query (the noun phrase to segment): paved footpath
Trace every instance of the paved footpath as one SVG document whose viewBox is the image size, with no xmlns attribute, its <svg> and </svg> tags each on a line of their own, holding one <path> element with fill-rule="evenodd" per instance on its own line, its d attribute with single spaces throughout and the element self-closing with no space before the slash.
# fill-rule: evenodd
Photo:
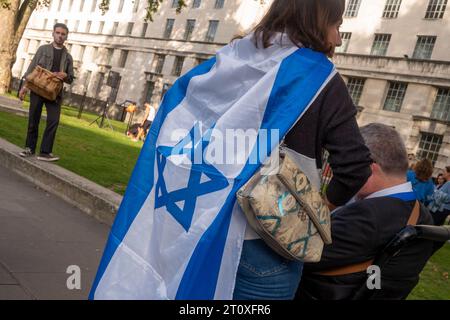
<svg viewBox="0 0 450 320">
<path fill-rule="evenodd" d="M 60 199 L 38 188 L 33 184 L 5 168 L 0 163 L 0 300 L 5 299 L 87 299 L 88 294 L 100 260 L 110 228 Z M 68 290 L 66 283 L 71 274 L 66 273 L 67 268 L 72 265 L 79 266 L 81 270 L 81 289 Z"/>
</svg>

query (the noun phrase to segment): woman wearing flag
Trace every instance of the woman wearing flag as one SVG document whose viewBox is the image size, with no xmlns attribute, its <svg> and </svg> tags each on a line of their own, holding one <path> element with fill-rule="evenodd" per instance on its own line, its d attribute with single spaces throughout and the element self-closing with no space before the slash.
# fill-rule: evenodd
<svg viewBox="0 0 450 320">
<path fill-rule="evenodd" d="M 90 294 L 92 299 L 293 299 L 301 276 L 302 264 L 285 260 L 274 252 L 250 229 L 236 200 L 236 193 L 262 165 L 264 158 L 253 159 L 254 151 L 268 146 L 269 153 L 277 148 L 282 140 L 302 158 L 305 172 L 313 183 L 320 184 L 318 169 L 322 167 L 322 149 L 328 150 L 333 177 L 326 191 L 326 200 L 330 208 L 345 204 L 363 185 L 370 175 L 370 154 L 364 143 L 355 120 L 356 110 L 343 81 L 328 58 L 333 56 L 335 47 L 340 45 L 339 29 L 345 4 L 343 0 L 274 0 L 269 10 L 251 34 L 236 40 L 218 51 L 215 57 L 197 66 L 177 80 L 165 95 L 142 149 L 114 224 Z M 233 144 L 236 136 L 228 137 L 229 132 L 247 136 L 246 147 L 237 147 Z"/>
<path fill-rule="evenodd" d="M 285 142 L 288 147 L 311 161 L 315 168 L 322 168 L 322 152 L 325 148 L 330 154 L 329 161 L 333 171 L 333 176 L 326 190 L 326 201 L 331 210 L 346 203 L 364 184 L 371 172 L 369 166 L 371 162 L 370 154 L 361 137 L 355 118 L 357 112 L 343 80 L 339 74 L 334 72 L 321 85 L 307 110 L 297 123 L 290 129 L 285 138 Z M 262 50 L 277 46 L 278 35 L 300 48 L 308 48 L 317 53 L 333 57 L 335 48 L 341 45 L 339 28 L 342 23 L 342 17 L 345 6 L 345 0 L 275 0 L 262 20 L 254 29 L 255 44 Z M 234 299 L 292 299 L 301 278 L 302 263 L 285 260 L 272 251 L 259 237 L 254 231 L 247 227 L 234 293 Z"/>
</svg>

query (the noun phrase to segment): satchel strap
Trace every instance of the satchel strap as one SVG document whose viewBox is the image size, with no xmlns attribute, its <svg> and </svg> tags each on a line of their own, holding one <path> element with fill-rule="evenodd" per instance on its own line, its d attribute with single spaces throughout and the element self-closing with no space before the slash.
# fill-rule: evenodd
<svg viewBox="0 0 450 320">
<path fill-rule="evenodd" d="M 338 276 L 355 273 L 359 272 L 366 271 L 368 267 L 372 265 L 375 259 L 371 259 L 371 260 L 363 262 L 345 266 L 326 271 L 316 272 L 316 274 L 327 276 Z M 414 207 L 407 222 L 407 225 L 416 225 L 418 221 L 420 214 L 420 203 L 416 200 Z"/>
<path fill-rule="evenodd" d="M 407 223 L 408 227 L 410 225 L 416 225 L 418 221 L 420 214 L 420 203 L 417 199 L 416 201 L 413 210 L 411 214 Z"/>
</svg>

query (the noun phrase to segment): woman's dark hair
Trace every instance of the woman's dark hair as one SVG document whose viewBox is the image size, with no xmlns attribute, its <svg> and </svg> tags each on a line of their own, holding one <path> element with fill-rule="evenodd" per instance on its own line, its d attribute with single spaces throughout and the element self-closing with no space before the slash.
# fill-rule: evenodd
<svg viewBox="0 0 450 320">
<path fill-rule="evenodd" d="M 422 181 L 427 181 L 432 176 L 433 170 L 433 166 L 430 160 L 426 158 L 424 158 L 416 163 L 414 170 L 416 174 L 417 179 L 421 180 Z"/>
<path fill-rule="evenodd" d="M 262 39 L 262 44 L 264 48 L 271 46 L 270 40 L 274 34 L 278 32 L 285 33 L 293 43 L 298 46 L 302 45 L 311 49 L 328 54 L 332 52 L 332 47 L 327 40 L 327 28 L 341 20 L 345 7 L 345 0 L 274 0 L 268 11 L 262 19 L 254 29 L 255 39 Z M 259 40 L 256 44 L 258 46 Z"/>
<path fill-rule="evenodd" d="M 450 166 L 446 166 L 445 168 L 447 173 L 450 173 Z"/>
</svg>

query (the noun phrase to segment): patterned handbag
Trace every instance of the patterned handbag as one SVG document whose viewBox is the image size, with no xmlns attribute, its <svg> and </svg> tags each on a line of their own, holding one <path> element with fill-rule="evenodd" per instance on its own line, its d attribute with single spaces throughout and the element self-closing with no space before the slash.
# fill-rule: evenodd
<svg viewBox="0 0 450 320">
<path fill-rule="evenodd" d="M 26 87 L 36 94 L 42 97 L 51 101 L 55 101 L 57 97 L 63 86 L 63 81 L 58 78 L 50 71 L 37 65 L 33 71 L 26 77 Z"/>
<path fill-rule="evenodd" d="M 279 156 L 279 166 L 277 170 L 266 175 L 261 174 L 264 166 L 243 186 L 237 192 L 237 200 L 245 215 L 249 224 L 266 243 L 277 253 L 290 260 L 300 260 L 306 262 L 316 262 L 320 261 L 324 244 L 331 244 L 330 212 L 322 198 L 320 192 L 312 185 L 307 177 L 287 152 L 281 149 Z"/>
</svg>

